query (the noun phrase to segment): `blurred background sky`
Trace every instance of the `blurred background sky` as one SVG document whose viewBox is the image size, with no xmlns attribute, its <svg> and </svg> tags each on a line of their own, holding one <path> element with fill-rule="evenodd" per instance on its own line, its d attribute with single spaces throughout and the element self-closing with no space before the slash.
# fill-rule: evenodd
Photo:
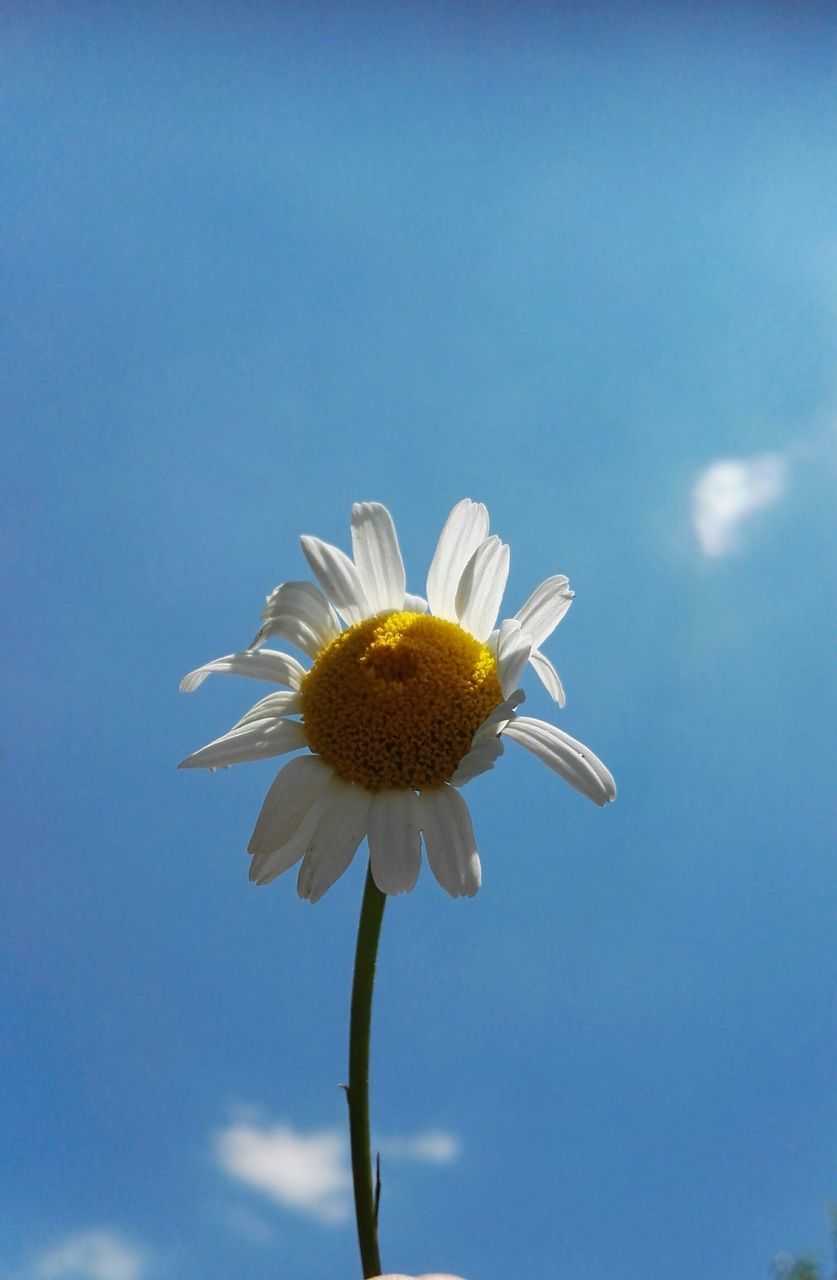
<svg viewBox="0 0 837 1280">
<path fill-rule="evenodd" d="M 176 688 L 186 670 L 249 643 L 269 589 L 307 574 L 296 537 L 312 532 L 346 547 L 352 500 L 383 500 L 396 518 L 412 591 L 420 591 L 443 518 L 462 495 L 484 501 L 513 554 L 507 613 L 548 573 L 567 572 L 577 600 L 547 648 L 568 687 L 564 713 L 530 679 L 527 711 L 556 721 L 603 756 L 619 783 L 618 803 L 600 812 L 510 743 L 499 767 L 467 788 L 484 864 L 481 894 L 451 902 L 429 874 L 386 909 L 373 1037 L 373 1116 L 383 1160 L 382 1253 L 387 1270 L 449 1270 L 473 1280 L 546 1277 L 760 1280 L 777 1250 L 827 1249 L 824 1207 L 834 1195 L 833 780 L 837 283 L 837 16 L 832 5 L 163 4 L 7 4 L 2 16 L 4 366 L 2 836 L 5 853 L 0 1253 L 2 1280 L 350 1280 L 359 1273 L 348 1199 L 344 1097 L 348 999 L 363 857 L 316 908 L 298 901 L 292 876 L 260 891 L 248 884 L 246 844 L 274 765 L 178 775 L 177 761 L 228 727 L 261 693 L 252 683 L 216 678 L 187 700 Z"/>
</svg>

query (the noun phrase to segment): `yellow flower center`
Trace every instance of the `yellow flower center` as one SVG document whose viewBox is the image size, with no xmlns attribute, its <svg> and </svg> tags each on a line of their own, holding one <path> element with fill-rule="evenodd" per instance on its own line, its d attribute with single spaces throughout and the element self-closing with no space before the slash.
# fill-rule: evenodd
<svg viewBox="0 0 837 1280">
<path fill-rule="evenodd" d="M 489 649 L 454 623 L 435 617 L 406 611 L 378 615 L 346 629 L 323 649 L 301 685 L 302 707 L 309 746 L 334 768 L 338 775 L 369 790 L 434 787 L 449 779 L 470 747 L 476 730 L 502 698 L 495 659 Z"/>
</svg>

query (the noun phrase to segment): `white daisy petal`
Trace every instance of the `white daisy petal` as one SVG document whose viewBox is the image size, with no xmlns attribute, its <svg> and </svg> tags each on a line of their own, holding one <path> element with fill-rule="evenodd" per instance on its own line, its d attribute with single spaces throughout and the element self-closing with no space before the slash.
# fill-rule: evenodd
<svg viewBox="0 0 837 1280">
<path fill-rule="evenodd" d="M 525 692 L 519 688 L 504 702 L 498 705 L 489 715 L 475 733 L 471 748 L 461 760 L 450 780 L 452 786 L 462 786 L 477 776 L 493 768 L 497 760 L 504 753 L 500 734 L 515 714 L 515 708 L 525 700 Z"/>
<path fill-rule="evenodd" d="M 566 697 L 562 683 L 558 674 L 550 660 L 539 650 L 533 650 L 529 659 L 530 664 L 533 668 L 550 695 L 559 707 L 563 708 L 566 703 Z"/>
<path fill-rule="evenodd" d="M 449 786 L 423 790 L 419 796 L 419 819 L 424 838 L 428 862 L 437 880 L 452 897 L 473 896 L 478 891 L 481 881 L 481 869 L 468 808 L 458 791 Z"/>
<path fill-rule="evenodd" d="M 405 593 L 403 607 L 405 611 L 420 613 L 428 613 L 428 603 L 426 599 L 420 596 L 409 593 Z"/>
<path fill-rule="evenodd" d="M 329 776 L 321 789 L 311 800 L 297 828 L 287 841 L 277 849 L 253 855 L 249 876 L 250 880 L 260 886 L 267 884 L 299 862 L 310 848 L 320 821 L 330 801 L 333 789 L 340 784 L 329 770 Z"/>
<path fill-rule="evenodd" d="M 436 616 L 457 622 L 455 603 L 457 588 L 465 566 L 475 550 L 488 534 L 489 520 L 485 506 L 464 498 L 452 510 L 443 527 L 428 574 L 427 583 L 427 598 L 431 612 Z"/>
<path fill-rule="evenodd" d="M 502 703 L 493 710 L 476 732 L 473 742 L 477 743 L 487 736 L 495 736 L 502 732 L 508 722 L 514 718 L 516 708 L 525 702 L 526 696 L 524 689 L 517 689 Z"/>
<path fill-rule="evenodd" d="M 538 650 L 568 611 L 575 594 L 570 590 L 568 578 L 563 575 L 554 575 L 540 584 L 528 599 L 515 616 L 532 640 L 532 647 Z"/>
<path fill-rule="evenodd" d="M 616 788 L 613 777 L 601 761 L 584 745 L 550 724 L 525 717 L 518 717 L 507 725 L 503 734 L 520 743 L 561 776 L 573 787 L 599 805 L 604 805 L 616 797 Z"/>
<path fill-rule="evenodd" d="M 302 702 L 300 694 L 294 691 L 284 691 L 279 693 L 273 693 L 262 699 L 251 708 L 233 727 L 238 728 L 257 720 L 269 718 L 277 719 L 295 715 L 300 713 L 302 708 Z"/>
<path fill-rule="evenodd" d="M 329 785 L 329 801 L 308 844 L 299 874 L 297 889 L 300 897 L 315 903 L 347 869 L 357 849 L 367 832 L 369 807 L 372 797 L 367 791 L 335 779 Z"/>
<path fill-rule="evenodd" d="M 496 653 L 499 679 L 504 698 L 516 688 L 520 677 L 529 659 L 533 645 L 530 636 L 522 629 L 520 623 L 515 619 L 508 619 L 503 622 L 498 635 Z"/>
<path fill-rule="evenodd" d="M 279 849 L 294 835 L 314 801 L 334 775 L 331 767 L 315 755 L 307 754 L 293 759 L 283 766 L 267 793 L 247 850 L 254 855 L 264 855 Z"/>
<path fill-rule="evenodd" d="M 374 611 L 370 606 L 355 564 L 341 550 L 314 537 L 304 535 L 301 539 L 302 548 L 308 562 L 331 604 L 350 626 L 372 615 Z"/>
<path fill-rule="evenodd" d="M 192 692 L 213 672 L 232 674 L 263 680 L 298 690 L 306 673 L 299 662 L 290 655 L 271 650 L 247 650 L 219 658 L 187 674 L 180 683 L 181 692 Z"/>
<path fill-rule="evenodd" d="M 494 768 L 495 763 L 503 753 L 504 748 L 499 734 L 495 733 L 479 740 L 475 740 L 471 748 L 461 760 L 450 780 L 452 786 L 461 787 L 474 778 Z"/>
<path fill-rule="evenodd" d="M 482 642 L 488 638 L 497 618 L 509 571 L 509 548 L 496 535 L 485 539 L 473 553 L 465 567 L 456 591 L 455 605 L 459 625 Z"/>
<path fill-rule="evenodd" d="M 266 607 L 262 614 L 263 622 L 250 647 L 255 648 L 271 637 L 280 636 L 294 644 L 315 659 L 322 648 L 340 633 L 340 624 L 336 614 L 319 588 L 306 581 L 295 581 L 278 585 L 267 599 Z"/>
<path fill-rule="evenodd" d="M 387 508 L 378 503 L 355 503 L 352 508 L 351 531 L 355 563 L 372 612 L 376 613 L 403 609 L 406 584 L 406 577 L 393 520 Z"/>
<path fill-rule="evenodd" d="M 307 745 L 304 726 L 295 720 L 279 720 L 271 717 L 236 728 L 202 748 L 182 761 L 177 768 L 217 768 L 267 758 L 296 750 Z"/>
<path fill-rule="evenodd" d="M 417 880 L 421 865 L 418 807 L 418 798 L 412 790 L 398 791 L 381 791 L 373 797 L 369 811 L 368 836 L 372 874 L 379 889 L 389 895 L 412 891 Z"/>
</svg>

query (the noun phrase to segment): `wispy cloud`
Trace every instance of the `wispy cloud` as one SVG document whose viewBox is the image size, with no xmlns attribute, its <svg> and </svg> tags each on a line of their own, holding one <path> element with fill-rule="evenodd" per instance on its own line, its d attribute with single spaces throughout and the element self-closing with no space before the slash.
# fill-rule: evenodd
<svg viewBox="0 0 837 1280">
<path fill-rule="evenodd" d="M 348 1168 L 344 1136 L 336 1129 L 326 1129 L 305 1134 L 283 1124 L 261 1124 L 255 1120 L 243 1120 L 232 1124 L 215 1134 L 214 1147 L 217 1162 L 225 1173 L 267 1196 L 275 1202 L 307 1214 L 322 1222 L 337 1223 L 346 1219 L 350 1206 L 351 1177 Z"/>
<path fill-rule="evenodd" d="M 115 1232 L 104 1228 L 89 1230 L 72 1235 L 36 1256 L 23 1274 L 26 1280 L 144 1280 L 148 1273 L 148 1254 Z"/>
<path fill-rule="evenodd" d="M 351 1206 L 351 1178 L 346 1133 L 340 1128 L 329 1128 L 305 1133 L 283 1123 L 269 1123 L 250 1110 L 213 1135 L 213 1152 L 218 1165 L 225 1174 L 279 1204 L 327 1224 L 339 1224 L 349 1217 Z M 450 1163 L 459 1155 L 460 1143 L 456 1136 L 443 1130 L 429 1130 L 415 1135 L 383 1138 L 376 1144 L 385 1158 L 440 1164 Z"/>
<path fill-rule="evenodd" d="M 392 1137 L 382 1139 L 379 1144 L 382 1155 L 397 1159 L 440 1164 L 449 1163 L 456 1159 L 460 1153 L 461 1147 L 459 1139 L 447 1131 L 437 1130 L 424 1132 L 411 1137 Z"/>
<path fill-rule="evenodd" d="M 785 492 L 787 485 L 787 462 L 781 454 L 768 453 L 741 459 L 720 459 L 713 462 L 698 475 L 693 488 L 692 520 L 694 532 L 701 552 L 708 558 L 721 558 L 739 547 L 743 528 L 754 514 L 778 502 Z"/>
</svg>

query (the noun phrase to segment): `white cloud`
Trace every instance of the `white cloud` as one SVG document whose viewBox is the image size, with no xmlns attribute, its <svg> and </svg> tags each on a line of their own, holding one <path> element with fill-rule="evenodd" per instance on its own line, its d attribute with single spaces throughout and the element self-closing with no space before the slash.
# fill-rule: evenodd
<svg viewBox="0 0 837 1280">
<path fill-rule="evenodd" d="M 267 1122 L 252 1110 L 247 1110 L 213 1136 L 214 1156 L 221 1170 L 231 1178 L 259 1192 L 274 1202 L 329 1224 L 344 1222 L 350 1214 L 352 1189 L 347 1136 L 342 1128 L 331 1128 L 305 1133 L 285 1124 Z M 459 1140 L 451 1133 L 441 1130 L 430 1130 L 411 1136 L 385 1138 L 376 1143 L 385 1158 L 443 1164 L 455 1160 L 460 1150 Z"/>
<path fill-rule="evenodd" d="M 33 1280 L 142 1280 L 147 1274 L 148 1255 L 114 1232 L 104 1229 L 92 1229 L 74 1235 L 36 1257 L 25 1274 Z"/>
<path fill-rule="evenodd" d="M 260 1124 L 255 1120 L 243 1120 L 232 1124 L 215 1135 L 215 1156 L 222 1170 L 231 1177 L 243 1182 L 278 1203 L 305 1213 L 323 1222 L 336 1223 L 347 1219 L 350 1207 L 351 1177 L 347 1164 L 345 1138 L 338 1129 L 327 1129 L 306 1134 L 294 1131 L 290 1126 Z"/>
<path fill-rule="evenodd" d="M 692 514 L 694 531 L 701 551 L 707 557 L 718 558 L 726 555 L 739 544 L 742 527 L 753 514 L 776 503 L 785 492 L 787 480 L 787 464 L 782 455 L 773 453 L 742 459 L 721 459 L 712 463 L 700 473 L 694 485 Z"/>
<path fill-rule="evenodd" d="M 393 1158 L 441 1164 L 451 1162 L 457 1158 L 460 1152 L 460 1142 L 456 1136 L 446 1131 L 427 1131 L 411 1137 L 395 1137 L 381 1140 L 380 1147 L 382 1154 Z"/>
</svg>

